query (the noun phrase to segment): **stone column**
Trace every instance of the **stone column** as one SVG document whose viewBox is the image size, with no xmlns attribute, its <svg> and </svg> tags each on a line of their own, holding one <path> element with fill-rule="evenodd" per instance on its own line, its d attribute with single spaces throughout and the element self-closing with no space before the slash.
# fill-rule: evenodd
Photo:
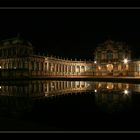
<svg viewBox="0 0 140 140">
<path fill-rule="evenodd" d="M 61 64 L 61 71 L 63 74 L 63 66 L 65 65 Z"/>
<path fill-rule="evenodd" d="M 58 64 L 56 64 L 56 74 L 58 71 Z"/>
<path fill-rule="evenodd" d="M 70 65 L 70 72 L 72 75 L 72 65 Z"/>
<path fill-rule="evenodd" d="M 59 63 L 58 68 L 59 74 L 61 71 L 61 63 L 60 65 Z"/>
<path fill-rule="evenodd" d="M 58 90 L 60 90 L 60 81 L 58 81 Z"/>
<path fill-rule="evenodd" d="M 68 68 L 68 64 L 66 68 L 67 74 L 69 73 Z"/>
<path fill-rule="evenodd" d="M 59 73 L 59 62 L 57 65 L 57 73 Z"/>
<path fill-rule="evenodd" d="M 59 64 L 59 74 L 61 71 L 61 64 Z"/>
<path fill-rule="evenodd" d="M 67 85 L 67 81 L 64 81 L 64 88 L 66 91 Z"/>
<path fill-rule="evenodd" d="M 74 65 L 73 69 L 74 71 L 74 75 L 76 72 L 76 65 Z"/>
<path fill-rule="evenodd" d="M 79 73 L 81 73 L 81 66 L 79 66 Z"/>
<path fill-rule="evenodd" d="M 49 71 L 52 72 L 52 63 L 49 63 Z"/>
<path fill-rule="evenodd" d="M 63 90 L 63 81 L 61 81 L 61 90 Z"/>
<path fill-rule="evenodd" d="M 56 67 L 54 69 L 56 70 L 54 70 L 56 74 L 57 72 L 57 65 L 56 63 L 54 67 Z"/>
<path fill-rule="evenodd" d="M 60 80 L 59 85 L 60 91 L 62 88 L 61 87 L 62 83 Z"/>
<path fill-rule="evenodd" d="M 51 72 L 49 70 L 49 62 L 46 62 L 47 70 L 46 68 L 47 72 Z"/>
<path fill-rule="evenodd" d="M 66 65 L 64 63 L 64 75 L 66 72 Z"/>
<path fill-rule="evenodd" d="M 71 90 L 73 85 L 72 82 L 72 81 L 71 81 L 70 86 Z"/>
</svg>

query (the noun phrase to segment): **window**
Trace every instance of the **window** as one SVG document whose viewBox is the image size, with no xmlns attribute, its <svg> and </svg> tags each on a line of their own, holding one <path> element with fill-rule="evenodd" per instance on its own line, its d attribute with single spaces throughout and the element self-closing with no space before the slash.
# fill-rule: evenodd
<svg viewBox="0 0 140 140">
<path fill-rule="evenodd" d="M 113 59 L 113 55 L 112 51 L 108 51 L 107 54 L 107 59 L 109 60 Z"/>
</svg>

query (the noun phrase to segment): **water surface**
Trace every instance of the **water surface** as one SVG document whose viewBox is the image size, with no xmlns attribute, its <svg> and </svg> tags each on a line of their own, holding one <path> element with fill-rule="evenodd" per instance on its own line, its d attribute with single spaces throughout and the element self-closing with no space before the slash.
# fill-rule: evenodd
<svg viewBox="0 0 140 140">
<path fill-rule="evenodd" d="M 24 81 L 0 82 L 0 130 L 26 130 L 24 131 L 37 130 L 41 131 L 48 130 L 46 131 L 54 130 L 61 131 L 70 130 L 78 131 L 76 130 L 93 131 L 102 131 L 113 130 L 117 131 L 140 130 L 140 91 L 140 84 L 118 83 L 107 82 L 83 81 L 55 81 L 51 80 L 47 81 L 43 80 L 35 80 L 33 81 Z"/>
</svg>

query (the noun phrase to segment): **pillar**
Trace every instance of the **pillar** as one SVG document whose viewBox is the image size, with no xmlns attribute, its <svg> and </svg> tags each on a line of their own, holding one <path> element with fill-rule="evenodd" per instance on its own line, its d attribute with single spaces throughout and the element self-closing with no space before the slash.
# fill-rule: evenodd
<svg viewBox="0 0 140 140">
<path fill-rule="evenodd" d="M 59 72 L 59 64 L 57 64 L 57 72 Z"/>
<path fill-rule="evenodd" d="M 61 74 L 63 71 L 63 64 L 61 64 Z"/>
</svg>

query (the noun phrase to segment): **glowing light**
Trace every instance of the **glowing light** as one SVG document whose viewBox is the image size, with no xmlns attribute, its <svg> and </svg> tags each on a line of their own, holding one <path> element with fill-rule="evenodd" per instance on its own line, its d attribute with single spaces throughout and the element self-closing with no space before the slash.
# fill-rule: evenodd
<svg viewBox="0 0 140 140">
<path fill-rule="evenodd" d="M 128 59 L 124 59 L 123 61 L 125 65 L 126 64 L 128 63 Z"/>
<path fill-rule="evenodd" d="M 1 65 L 0 68 L 1 70 Z"/>
<path fill-rule="evenodd" d="M 96 93 L 97 91 L 95 88 L 94 92 Z"/>
<path fill-rule="evenodd" d="M 1 90 L 1 85 L 0 88 Z"/>
<path fill-rule="evenodd" d="M 94 61 L 95 65 L 97 62 L 98 61 Z"/>
<path fill-rule="evenodd" d="M 128 90 L 124 90 L 124 94 L 128 94 Z"/>
</svg>

